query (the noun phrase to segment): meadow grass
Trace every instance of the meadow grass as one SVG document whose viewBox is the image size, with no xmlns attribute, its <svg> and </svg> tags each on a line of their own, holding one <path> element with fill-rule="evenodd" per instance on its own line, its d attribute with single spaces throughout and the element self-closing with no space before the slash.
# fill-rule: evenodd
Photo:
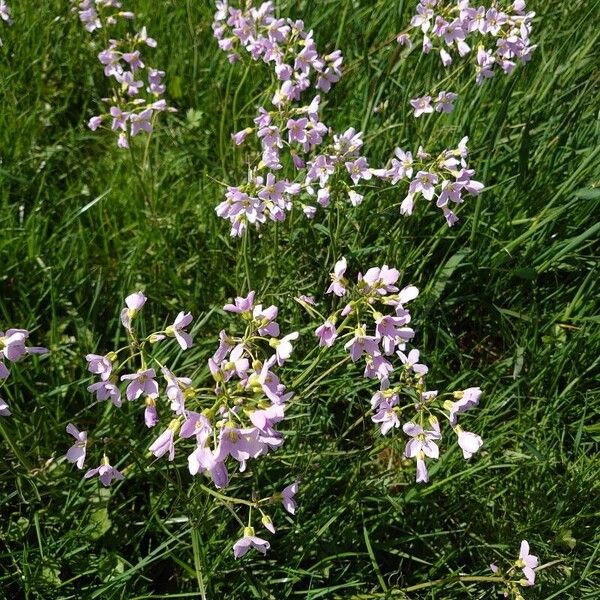
<svg viewBox="0 0 600 600">
<path fill-rule="evenodd" d="M 107 90 L 94 45 L 64 1 L 13 1 L 14 26 L 1 31 L 0 75 L 0 325 L 29 327 L 35 342 L 50 347 L 52 355 L 16 369 L 7 394 L 14 416 L 0 421 L 0 597 L 9 598 L 215 598 L 493 598 L 489 585 L 451 582 L 455 574 L 488 575 L 490 562 L 513 555 L 526 537 L 543 563 L 558 561 L 542 571 L 526 598 L 600 598 L 598 488 L 600 335 L 598 245 L 600 198 L 600 93 L 598 0 L 533 0 L 527 5 L 537 12 L 533 39 L 539 45 L 530 64 L 475 88 L 471 72 L 459 74 L 453 86 L 463 92 L 452 115 L 415 120 L 408 113 L 408 99 L 426 92 L 442 75 L 437 60 L 415 52 L 406 57 L 390 39 L 408 23 L 415 3 L 401 0 L 290 0 L 275 3 L 282 14 L 304 19 L 323 49 L 342 48 L 347 73 L 327 98 L 326 122 L 338 130 L 353 126 L 364 130 L 370 164 L 382 164 L 395 146 L 441 150 L 470 135 L 471 163 L 489 189 L 460 207 L 460 224 L 450 231 L 437 211 L 421 202 L 412 218 L 400 217 L 397 192 L 370 193 L 358 209 L 310 222 L 298 215 L 248 236 L 244 249 L 213 210 L 224 194 L 220 182 L 235 183 L 244 179 L 243 150 L 234 148 L 229 135 L 248 124 L 263 97 L 269 71 L 261 66 L 229 65 L 211 36 L 212 3 L 207 0 L 132 0 L 128 3 L 159 43 L 152 62 L 167 72 L 168 98 L 179 109 L 154 134 L 149 151 L 151 168 L 141 185 L 127 152 L 116 149 L 113 137 L 90 132 L 85 125 Z M 131 404 L 122 412 L 119 435 L 132 441 L 128 460 L 139 460 L 141 470 L 114 492 L 87 482 L 61 458 L 69 445 L 63 429 L 70 420 L 92 429 L 105 407 L 91 409 L 84 354 L 108 348 L 121 335 L 118 311 L 126 294 L 143 287 L 148 297 L 147 315 L 153 324 L 185 307 L 196 315 L 195 347 L 175 362 L 180 369 L 206 359 L 227 319 L 220 306 L 250 284 L 266 302 L 276 302 L 289 325 L 302 333 L 291 372 L 299 378 L 315 356 L 314 324 L 292 299 L 300 292 L 322 298 L 330 268 L 343 253 L 354 272 L 377 263 L 393 265 L 422 290 L 413 311 L 418 343 L 432 369 L 429 381 L 449 390 L 479 384 L 486 393 L 477 414 L 465 416 L 486 439 L 482 452 L 467 464 L 455 448 L 432 467 L 432 484 L 415 486 L 413 468 L 402 459 L 403 437 L 382 438 L 366 415 L 374 385 L 347 365 L 333 370 L 297 398 L 294 418 L 285 422 L 290 441 L 234 482 L 232 494 L 252 481 L 268 487 L 273 477 L 297 473 L 302 479 L 298 516 L 280 522 L 268 556 L 234 561 L 230 546 L 240 527 L 186 471 L 165 462 L 147 469 L 139 415 Z M 344 356 L 338 348 L 320 366 L 323 374 Z M 439 584 L 404 593 L 402 588 L 442 579 Z M 134 159 L 145 149 L 135 144 Z"/>
</svg>

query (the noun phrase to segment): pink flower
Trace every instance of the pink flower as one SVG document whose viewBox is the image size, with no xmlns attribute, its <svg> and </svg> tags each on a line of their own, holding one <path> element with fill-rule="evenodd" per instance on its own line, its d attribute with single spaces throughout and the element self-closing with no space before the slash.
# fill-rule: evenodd
<svg viewBox="0 0 600 600">
<path fill-rule="evenodd" d="M 218 456 L 217 452 L 212 452 L 209 448 L 202 446 L 198 446 L 195 451 L 188 456 L 188 467 L 191 474 L 195 475 L 200 472 L 205 472 L 209 474 L 217 488 L 223 488 L 227 486 L 229 479 L 227 468 L 224 463 L 224 459 Z"/>
<path fill-rule="evenodd" d="M 397 428 L 400 424 L 397 411 L 393 409 L 397 401 L 391 400 L 392 401 L 384 400 L 378 404 L 378 411 L 372 418 L 373 423 L 380 423 L 381 428 L 381 432 L 384 436 L 393 428 Z"/>
<path fill-rule="evenodd" d="M 344 348 L 349 351 L 352 361 L 355 362 L 364 354 L 368 356 L 372 356 L 376 354 L 378 350 L 378 341 L 375 337 L 366 335 L 366 329 L 364 325 L 356 329 L 353 338 L 345 344 Z"/>
</svg>

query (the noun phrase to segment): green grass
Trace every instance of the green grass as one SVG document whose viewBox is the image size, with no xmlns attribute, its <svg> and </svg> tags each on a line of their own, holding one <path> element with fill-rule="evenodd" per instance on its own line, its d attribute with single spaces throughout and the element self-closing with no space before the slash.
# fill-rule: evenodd
<svg viewBox="0 0 600 600">
<path fill-rule="evenodd" d="M 252 487 L 269 492 L 296 474 L 302 477 L 299 514 L 291 520 L 278 513 L 270 554 L 235 562 L 230 548 L 240 529 L 227 510 L 204 492 L 185 469 L 160 462 L 106 493 L 85 481 L 62 458 L 69 444 L 63 428 L 71 420 L 92 431 L 104 407 L 92 409 L 83 355 L 96 349 L 108 350 L 121 333 L 117 315 L 125 295 L 142 286 L 149 297 L 147 315 L 154 324 L 186 307 L 198 317 L 195 347 L 178 364 L 191 366 L 206 361 L 220 328 L 231 322 L 219 308 L 226 299 L 247 288 L 242 247 L 213 212 L 223 190 L 216 180 L 234 183 L 243 180 L 242 152 L 233 148 L 228 135 L 251 120 L 269 81 L 265 67 L 230 66 L 211 36 L 212 3 L 207 0 L 128 1 L 159 44 L 152 61 L 168 73 L 169 100 L 180 109 L 158 129 L 151 146 L 153 206 L 131 169 L 129 155 L 115 148 L 112 136 L 92 133 L 84 126 L 107 90 L 91 39 L 62 1 L 13 1 L 14 27 L 1 30 L 0 71 L 0 326 L 31 327 L 33 342 L 50 347 L 51 356 L 15 367 L 6 394 L 14 415 L 0 421 L 0 596 L 7 598 L 192 598 L 204 587 L 208 598 L 401 598 L 400 588 L 461 573 L 488 575 L 488 563 L 514 556 L 523 537 L 543 562 L 560 561 L 539 573 L 539 585 L 525 592 L 527 599 L 599 598 L 598 428 L 600 355 L 597 215 L 600 208 L 600 146 L 597 0 L 529 2 L 538 13 L 533 38 L 539 45 L 531 63 L 476 89 L 468 72 L 455 85 L 466 89 L 451 116 L 414 120 L 407 112 L 408 99 L 429 89 L 441 74 L 437 60 L 414 53 L 400 60 L 395 44 L 370 52 L 407 24 L 415 3 L 398 0 L 278 1 L 281 13 L 304 19 L 323 49 L 341 48 L 350 71 L 327 98 L 326 122 L 335 128 L 362 127 L 371 164 L 383 163 L 396 145 L 439 151 L 469 134 L 472 164 L 490 188 L 461 207 L 459 227 L 448 231 L 438 211 L 421 203 L 411 219 L 400 218 L 396 192 L 370 193 L 361 207 L 346 214 L 334 240 L 326 217 L 311 223 L 298 216 L 249 236 L 247 254 L 250 283 L 265 301 L 279 303 L 285 329 L 303 332 L 285 381 L 302 373 L 314 356 L 313 323 L 292 300 L 299 291 L 321 297 L 334 258 L 344 253 L 353 273 L 386 262 L 423 291 L 413 309 L 418 344 L 431 367 L 430 386 L 448 389 L 478 384 L 486 391 L 482 406 L 464 419 L 486 439 L 483 452 L 467 464 L 453 448 L 432 468 L 432 484 L 415 487 L 413 469 L 401 459 L 402 434 L 383 439 L 365 416 L 374 384 L 361 379 L 358 368 L 337 368 L 306 392 L 300 386 L 284 449 L 257 463 L 232 486 L 244 498 Z M 118 433 L 130 456 L 142 457 L 153 434 L 143 432 L 136 406 L 123 411 Z M 413 592 L 408 598 L 491 598 L 494 592 L 484 584 L 446 584 Z M 318 367 L 323 373 L 344 355 L 338 348 Z"/>
</svg>

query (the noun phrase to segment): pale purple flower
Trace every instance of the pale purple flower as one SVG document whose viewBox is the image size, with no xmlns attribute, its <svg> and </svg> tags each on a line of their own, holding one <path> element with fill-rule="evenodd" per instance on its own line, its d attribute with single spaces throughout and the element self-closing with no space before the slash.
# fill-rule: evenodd
<svg viewBox="0 0 600 600">
<path fill-rule="evenodd" d="M 250 133 L 252 132 L 252 128 L 246 128 L 242 130 L 232 134 L 232 138 L 236 146 L 237 145 L 238 146 L 242 144 Z"/>
<path fill-rule="evenodd" d="M 153 127 L 151 121 L 153 113 L 152 109 L 148 108 L 139 113 L 131 113 L 130 117 L 131 135 L 134 138 L 140 131 L 144 131 L 147 133 L 151 133 L 153 131 Z"/>
<path fill-rule="evenodd" d="M 252 311 L 254 304 L 255 291 L 250 291 L 247 297 L 236 297 L 234 301 L 235 304 L 226 304 L 222 309 L 226 311 L 235 313 L 240 314 Z"/>
<path fill-rule="evenodd" d="M 250 428 L 243 428 L 225 427 L 221 429 L 218 446 L 216 454 L 219 460 L 224 461 L 229 455 L 241 464 L 241 470 L 244 470 L 246 461 L 251 458 L 255 458 L 263 453 L 265 449 L 264 445 L 259 439 L 259 431 L 256 427 Z"/>
<path fill-rule="evenodd" d="M 147 299 L 145 295 L 140 291 L 130 295 L 125 299 L 126 307 L 121 310 L 121 322 L 127 330 L 131 331 L 131 322 L 143 307 Z"/>
<path fill-rule="evenodd" d="M 440 58 L 444 67 L 447 67 L 451 65 L 453 61 L 452 57 L 448 51 L 443 48 L 441 48 L 439 52 L 440 56 Z"/>
<path fill-rule="evenodd" d="M 140 69 L 143 69 L 145 65 L 144 64 L 141 59 L 140 52 L 139 50 L 134 50 L 136 51 L 123 53 L 122 56 L 123 60 L 128 63 L 132 72 L 134 72 Z"/>
<path fill-rule="evenodd" d="M 297 300 L 301 302 L 301 303 L 305 303 L 312 306 L 315 306 L 316 304 L 315 298 L 309 295 L 302 294 L 297 297 Z"/>
<path fill-rule="evenodd" d="M 134 75 L 132 71 L 125 71 L 122 73 L 115 73 L 115 79 L 121 84 L 122 88 L 129 96 L 133 96 L 137 95 L 140 89 L 144 85 L 142 81 L 136 80 Z"/>
<path fill-rule="evenodd" d="M 410 104 L 414 110 L 414 116 L 417 118 L 424 114 L 434 113 L 434 109 L 431 103 L 431 96 L 424 96 L 411 99 Z"/>
<path fill-rule="evenodd" d="M 346 260 L 343 256 L 339 261 L 337 261 L 334 268 L 334 272 L 330 274 L 332 282 L 326 292 L 327 293 L 333 293 L 337 296 L 341 297 L 346 294 L 346 282 L 344 275 L 347 268 L 347 264 Z"/>
<path fill-rule="evenodd" d="M 110 357 L 93 354 L 86 355 L 86 360 L 88 363 L 88 368 L 89 372 L 99 375 L 103 381 L 107 381 L 110 377 L 112 370 L 112 363 Z"/>
<path fill-rule="evenodd" d="M 99 128 L 102 123 L 103 117 L 101 116 L 94 116 L 90 118 L 88 122 L 88 126 L 90 130 L 95 131 Z"/>
<path fill-rule="evenodd" d="M 130 381 L 126 390 L 126 396 L 129 401 L 134 400 L 139 398 L 140 396 L 145 395 L 155 398 L 159 395 L 158 385 L 155 380 L 156 374 L 154 369 L 141 369 L 137 373 L 121 375 L 121 381 Z"/>
<path fill-rule="evenodd" d="M 3 356 L 7 360 L 13 362 L 17 361 L 27 354 L 27 349 L 25 344 L 29 335 L 28 331 L 23 329 L 8 329 L 5 333 L 0 330 L 0 357 Z"/>
<path fill-rule="evenodd" d="M 142 29 L 136 36 L 138 40 L 144 43 L 149 47 L 154 48 L 158 45 L 154 38 L 148 36 L 146 26 L 143 26 Z"/>
<path fill-rule="evenodd" d="M 430 29 L 431 25 L 431 20 L 434 15 L 433 9 L 427 7 L 423 4 L 419 3 L 417 6 L 417 12 L 412 18 L 410 23 L 412 27 L 420 27 L 423 33 L 426 33 Z"/>
<path fill-rule="evenodd" d="M 395 185 L 397 182 L 406 177 L 411 178 L 413 173 L 413 157 L 411 152 L 406 152 L 399 147 L 395 149 L 395 156 L 397 157 L 392 159 L 392 165 L 389 173 L 392 185 Z"/>
<path fill-rule="evenodd" d="M 245 555 L 249 549 L 253 548 L 265 555 L 270 546 L 269 542 L 265 540 L 255 536 L 255 530 L 251 527 L 244 528 L 244 533 L 243 537 L 236 541 L 233 547 L 234 556 L 236 559 Z"/>
<path fill-rule="evenodd" d="M 145 425 L 149 428 L 153 427 L 157 424 L 159 420 L 157 411 L 156 407 L 156 403 L 154 399 L 148 396 L 145 400 L 145 406 L 144 417 Z"/>
<path fill-rule="evenodd" d="M 263 309 L 262 304 L 256 305 L 253 310 L 253 318 L 258 326 L 258 335 L 275 337 L 279 336 L 280 332 L 279 324 L 276 321 L 278 314 L 278 308 L 273 305 Z"/>
<path fill-rule="evenodd" d="M 183 350 L 185 350 L 191 347 L 193 342 L 193 339 L 191 335 L 184 330 L 192 322 L 193 318 L 192 314 L 181 311 L 178 314 L 172 326 L 168 327 L 166 331 L 167 335 L 173 335 Z"/>
<path fill-rule="evenodd" d="M 307 139 L 306 134 L 306 130 L 308 123 L 308 119 L 305 117 L 298 119 L 289 119 L 286 124 L 286 127 L 288 131 L 288 139 L 291 144 L 295 141 L 303 144 Z"/>
<path fill-rule="evenodd" d="M 464 458 L 468 459 L 480 449 L 483 444 L 482 438 L 478 435 L 471 432 L 464 431 L 457 427 L 458 443 L 462 450 Z"/>
<path fill-rule="evenodd" d="M 297 505 L 295 498 L 296 493 L 298 492 L 299 483 L 298 479 L 291 484 L 283 489 L 281 493 L 281 499 L 285 510 L 291 514 L 295 514 L 296 509 Z"/>
<path fill-rule="evenodd" d="M 364 325 L 355 330 L 354 337 L 345 344 L 344 348 L 349 351 L 352 361 L 355 362 L 364 354 L 371 356 L 376 355 L 378 348 L 378 341 L 375 337 L 366 335 L 366 329 Z"/>
<path fill-rule="evenodd" d="M 478 405 L 482 392 L 478 386 L 473 388 L 468 388 L 462 391 L 454 392 L 454 398 L 457 399 L 453 402 L 449 401 L 444 405 L 449 409 L 449 419 L 452 426 L 456 426 L 457 415 L 466 411 L 474 406 Z"/>
<path fill-rule="evenodd" d="M 399 270 L 392 268 L 391 270 L 386 264 L 381 267 L 373 267 L 368 269 L 364 276 L 359 275 L 359 281 L 367 293 L 375 292 L 382 297 L 388 293 L 399 291 L 395 285 L 400 275 Z"/>
<path fill-rule="evenodd" d="M 315 206 L 309 205 L 303 205 L 302 210 L 305 215 L 308 219 L 312 219 L 316 216 L 317 209 Z"/>
<path fill-rule="evenodd" d="M 411 181 L 409 188 L 409 192 L 415 194 L 419 192 L 429 201 L 433 198 L 435 190 L 434 186 L 438 181 L 438 175 L 434 173 L 423 171 L 418 171 L 413 181 Z"/>
<path fill-rule="evenodd" d="M 495 58 L 491 53 L 481 46 L 477 50 L 476 65 L 476 83 L 481 84 L 485 79 L 493 77 L 494 73 L 492 69 L 495 62 Z"/>
<path fill-rule="evenodd" d="M 538 565 L 539 560 L 537 556 L 530 554 L 529 544 L 526 540 L 522 540 L 520 548 L 519 557 L 517 564 L 518 568 L 521 568 L 526 579 L 521 583 L 524 585 L 530 586 L 534 585 L 535 579 L 535 569 Z"/>
<path fill-rule="evenodd" d="M 185 420 L 181 426 L 179 433 L 181 438 L 189 438 L 195 436 L 197 441 L 198 446 L 204 446 L 213 430 L 213 429 L 209 420 L 205 415 L 187 410 Z"/>
<path fill-rule="evenodd" d="M 9 7 L 4 0 L 0 0 L 0 19 L 6 23 L 10 25 L 12 22 L 10 9 Z"/>
<path fill-rule="evenodd" d="M 356 186 L 361 179 L 365 180 L 369 180 L 372 178 L 372 174 L 369 168 L 367 161 L 365 157 L 359 157 L 355 160 L 346 162 L 345 166 L 351 178 Z"/>
<path fill-rule="evenodd" d="M 334 323 L 328 319 L 321 325 L 315 330 L 315 334 L 319 339 L 319 346 L 324 347 L 331 347 L 335 341 L 337 337 L 337 331 Z"/>
<path fill-rule="evenodd" d="M 101 381 L 90 385 L 87 389 L 88 391 L 96 394 L 98 401 L 104 401 L 110 399 L 113 404 L 118 407 L 122 406 L 121 393 L 118 387 L 112 381 Z"/>
<path fill-rule="evenodd" d="M 412 422 L 408 422 L 403 425 L 403 431 L 412 438 L 406 445 L 404 453 L 407 458 L 417 458 L 417 483 L 422 482 L 426 483 L 428 480 L 428 475 L 424 459 L 427 457 L 434 459 L 439 458 L 439 449 L 435 442 L 441 438 L 439 424 L 435 421 L 430 430 L 424 430 L 422 426 Z"/>
<path fill-rule="evenodd" d="M 404 317 L 385 315 L 378 315 L 375 320 L 376 324 L 376 339 L 381 341 L 385 353 L 391 355 L 394 351 L 395 346 L 411 339 L 415 333 L 413 329 L 408 327 L 403 327 L 406 321 Z"/>
<path fill-rule="evenodd" d="M 98 475 L 101 482 L 106 488 L 111 485 L 112 480 L 123 480 L 124 478 L 123 474 L 118 470 L 110 465 L 109 460 L 106 456 L 104 456 L 100 466 L 94 469 L 87 471 L 83 477 L 87 479 L 92 477 Z"/>
<path fill-rule="evenodd" d="M 454 102 L 458 96 L 456 93 L 451 92 L 441 91 L 438 95 L 435 100 L 435 110 L 438 112 L 450 113 L 454 108 Z"/>
<path fill-rule="evenodd" d="M 4 362 L 0 361 L 0 380 L 6 379 L 9 377 L 10 373 L 9 369 L 5 366 Z"/>
<path fill-rule="evenodd" d="M 77 468 L 82 469 L 83 467 L 86 455 L 87 437 L 87 432 L 78 430 L 73 424 L 69 423 L 66 428 L 67 433 L 68 433 L 75 438 L 75 443 L 71 446 L 67 452 L 66 457 L 69 462 L 76 464 Z"/>
<path fill-rule="evenodd" d="M 293 349 L 291 342 L 299 337 L 299 332 L 293 332 L 280 339 L 273 338 L 269 341 L 270 345 L 275 348 L 277 361 L 278 365 L 283 365 L 286 360 L 291 356 Z"/>
<path fill-rule="evenodd" d="M 178 420 L 173 420 L 167 429 L 164 430 L 148 449 L 157 459 L 168 453 L 168 460 L 172 461 L 175 455 L 174 438 L 174 430 L 179 424 Z"/>
<path fill-rule="evenodd" d="M 7 403 L 0 397 L 0 416 L 5 416 L 3 417 L 9 416 L 12 414 Z"/>
<path fill-rule="evenodd" d="M 205 472 L 209 474 L 217 488 L 223 488 L 227 486 L 229 479 L 227 468 L 224 463 L 224 458 L 219 457 L 216 452 L 213 453 L 209 448 L 202 446 L 198 446 L 188 457 L 188 467 L 191 474 L 195 475 L 201 472 Z"/>
<path fill-rule="evenodd" d="M 420 375 L 424 375 L 428 372 L 428 368 L 425 364 L 418 364 L 420 352 L 416 349 L 411 349 L 407 356 L 402 351 L 398 351 L 398 355 L 406 368 Z"/>
<path fill-rule="evenodd" d="M 355 207 L 360 205 L 362 202 L 364 198 L 364 196 L 360 194 L 353 190 L 349 190 L 348 193 L 348 198 L 350 202 L 351 205 Z"/>
<path fill-rule="evenodd" d="M 396 402 L 392 401 L 384 400 L 378 404 L 378 411 L 372 418 L 372 422 L 380 424 L 382 434 L 385 435 L 393 428 L 399 427 L 400 423 L 397 412 L 394 408 Z"/>
</svg>

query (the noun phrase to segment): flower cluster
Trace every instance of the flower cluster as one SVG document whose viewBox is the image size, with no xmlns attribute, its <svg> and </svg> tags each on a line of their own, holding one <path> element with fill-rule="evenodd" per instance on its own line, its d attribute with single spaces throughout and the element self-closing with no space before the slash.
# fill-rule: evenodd
<svg viewBox="0 0 600 600">
<path fill-rule="evenodd" d="M 501 578 L 503 583 L 506 587 L 503 593 L 504 598 L 514 598 L 514 600 L 523 600 L 520 590 L 523 587 L 529 587 L 534 585 L 536 575 L 535 570 L 538 566 L 539 558 L 535 555 L 530 554 L 530 548 L 527 540 L 522 540 L 520 547 L 518 559 L 513 563 L 506 573 L 503 573 L 496 564 L 492 563 L 490 568 L 494 574 Z M 522 571 L 522 577 L 516 580 L 513 578 L 519 575 L 518 571 Z"/>
<path fill-rule="evenodd" d="M 530 37 L 534 12 L 526 12 L 526 0 L 516 0 L 504 9 L 498 7 L 495 1 L 491 7 L 479 6 L 472 6 L 470 0 L 447 1 L 441 0 L 420 0 L 411 22 L 412 29 L 416 31 L 415 36 L 422 36 L 422 49 L 424 53 L 438 52 L 444 68 L 450 66 L 455 59 L 456 54 L 461 57 L 468 55 L 475 47 L 474 58 L 477 85 L 494 76 L 498 66 L 507 75 L 514 70 L 519 60 L 524 63 L 528 62 L 536 46 L 530 44 Z M 410 36 L 405 35 L 399 36 L 399 42 L 406 45 L 411 43 Z"/>
<path fill-rule="evenodd" d="M 466 160 L 468 156 L 468 138 L 464 137 L 455 149 L 447 149 L 434 158 L 420 147 L 415 156 L 410 152 L 396 148 L 394 157 L 387 168 L 373 171 L 374 175 L 388 181 L 393 185 L 401 181 L 409 182 L 408 193 L 401 204 L 400 213 L 407 215 L 412 215 L 416 198 L 422 195 L 426 200 L 430 201 L 436 198 L 436 206 L 441 209 L 449 226 L 453 225 L 459 220 L 451 208 L 452 204 L 459 204 L 464 202 L 463 194 L 476 195 L 484 188 L 484 184 L 473 179 L 475 171 L 468 166 Z"/>
<path fill-rule="evenodd" d="M 136 292 L 126 298 L 120 317 L 129 344 L 103 355 L 89 353 L 86 357 L 89 371 L 99 378 L 87 388 L 95 394 L 98 401 L 110 401 L 115 407 L 122 407 L 124 397 L 129 401 L 143 401 L 144 421 L 147 428 L 152 429 L 163 419 L 163 412 L 170 413 L 166 420 L 167 425 L 148 447 L 149 455 L 174 461 L 176 454 L 176 443 L 179 449 L 191 441 L 186 457 L 187 467 L 191 475 L 204 474 L 211 478 L 216 488 L 225 488 L 229 483 L 231 463 L 236 464 L 241 472 L 246 469 L 247 462 L 280 448 L 285 439 L 276 426 L 285 418 L 286 402 L 293 396 L 280 381 L 276 371 L 288 361 L 293 351 L 292 342 L 298 338 L 297 331 L 281 337 L 278 321 L 278 307 L 254 303 L 255 294 L 252 290 L 246 297 L 239 297 L 223 307 L 225 311 L 238 315 L 246 326 L 242 335 L 230 335 L 224 330 L 220 332 L 218 348 L 207 361 L 210 381 L 199 384 L 191 377 L 177 375 L 155 356 L 154 349 L 172 338 L 183 351 L 189 349 L 194 341 L 188 330 L 194 320 L 190 312 L 180 312 L 168 327 L 139 339 L 136 330 L 136 321 L 147 300 L 143 292 Z M 261 500 L 248 501 L 228 498 L 229 503 L 238 503 L 256 508 L 263 517 L 263 525 L 274 533 L 272 521 L 263 510 L 265 505 L 281 502 L 291 514 L 295 509 L 294 495 L 299 487 L 297 481 L 278 493 Z M 70 423 L 66 430 L 74 439 L 66 458 L 80 469 L 84 467 L 88 443 L 88 434 Z M 105 451 L 99 466 L 86 472 L 84 478 L 98 476 L 103 486 L 109 486 L 113 480 L 122 480 L 128 469 L 122 471 L 112 466 Z M 260 546 L 257 538 L 247 533 L 234 547 L 235 557 L 243 555 L 251 545 L 265 551 L 269 544 Z M 209 492 L 223 500 L 223 495 L 208 488 Z"/>
<path fill-rule="evenodd" d="M 280 106 L 299 99 L 302 92 L 312 86 L 326 93 L 341 78 L 341 66 L 343 59 L 339 50 L 323 56 L 319 53 L 311 31 L 306 31 L 303 21 L 275 17 L 273 1 L 265 2 L 255 9 L 249 1 L 244 9 L 230 7 L 227 0 L 216 2 L 217 8 L 213 24 L 213 31 L 220 48 L 227 52 L 230 63 L 240 60 L 240 50 L 245 50 L 255 60 L 262 59 L 265 63 L 273 65 L 276 78 L 280 83 L 274 95 L 273 104 Z"/>
<path fill-rule="evenodd" d="M 361 155 L 360 150 L 363 145 L 362 134 L 351 127 L 343 133 L 330 135 L 328 143 L 316 150 L 329 130 L 318 118 L 318 109 L 320 97 L 316 96 L 311 105 L 295 110 L 293 115 L 301 118 L 288 118 L 282 128 L 268 125 L 272 115 L 264 110 L 261 114 L 258 134 L 263 146 L 263 157 L 256 170 L 251 170 L 248 183 L 238 187 L 228 187 L 224 201 L 215 208 L 218 215 L 229 219 L 232 225 L 231 235 L 239 237 L 246 229 L 248 224 L 258 226 L 268 219 L 281 222 L 292 208 L 294 198 L 299 197 L 303 212 L 309 218 L 314 218 L 318 206 L 325 208 L 335 199 L 340 197 L 353 206 L 359 205 L 364 197 L 356 189 L 361 180 L 366 181 L 372 179 L 372 171 L 369 167 L 367 158 Z M 274 168 L 279 166 L 267 161 L 267 155 L 279 162 L 279 148 L 283 147 L 282 134 L 286 136 L 285 144 L 290 150 L 295 172 L 296 181 L 280 178 L 270 171 L 265 177 L 256 174 L 258 170 L 267 166 Z"/>
<path fill-rule="evenodd" d="M 122 2 L 119 0 L 72 0 L 75 6 L 74 9 L 78 12 L 79 18 L 86 29 L 90 33 L 94 31 L 117 23 L 119 19 L 133 19 L 135 15 L 129 11 L 122 11 Z"/>
<path fill-rule="evenodd" d="M 403 419 L 402 430 L 410 438 L 405 448 L 405 457 L 417 459 L 417 482 L 427 482 L 429 478 L 425 458 L 437 459 L 439 455 L 438 441 L 442 438 L 438 416 L 446 418 L 454 432 L 465 459 L 469 459 L 483 444 L 480 436 L 462 429 L 457 422 L 457 415 L 478 404 L 481 394 L 480 388 L 470 388 L 449 394 L 447 400 L 443 401 L 444 395 L 426 389 L 425 380 L 429 368 L 420 362 L 420 352 L 415 348 L 407 351 L 407 344 L 416 334 L 410 326 L 411 316 L 407 304 L 419 295 L 416 286 L 397 287 L 399 271 L 385 265 L 368 269 L 364 275 L 359 272 L 356 283 L 351 283 L 346 277 L 347 261 L 343 258 L 336 263 L 327 292 L 343 299 L 346 305 L 333 312 L 315 332 L 321 347 L 332 347 L 338 338 L 345 340 L 344 346 L 353 362 L 365 361 L 364 377 L 379 379 L 381 388 L 372 396 L 371 404 L 374 414 L 371 419 L 380 426 L 381 433 L 385 435 L 394 428 L 399 428 Z M 390 382 L 393 372 L 398 380 L 394 385 Z"/>
<path fill-rule="evenodd" d="M 12 25 L 12 21 L 10 7 L 6 4 L 5 0 L 0 0 L 0 20 L 8 25 Z M 2 47 L 2 41 L 0 37 L 0 47 Z"/>
<path fill-rule="evenodd" d="M 152 133 L 157 115 L 162 112 L 175 110 L 168 106 L 164 96 L 166 89 L 164 82 L 165 72 L 148 66 L 140 50 L 145 47 L 156 48 L 157 41 L 148 34 L 145 26 L 133 35 L 128 34 L 122 39 L 109 39 L 109 45 L 98 54 L 98 58 L 103 67 L 105 76 L 114 79 L 116 83 L 111 96 L 102 100 L 108 104 L 106 113 L 91 117 L 87 126 L 94 132 L 103 125 L 118 134 L 117 145 L 121 148 L 128 148 L 131 138 L 141 133 Z M 119 17 L 129 19 L 134 17 L 134 13 L 120 11 L 122 4 L 117 0 L 84 0 L 78 3 L 79 18 L 90 32 L 116 23 Z"/>
<path fill-rule="evenodd" d="M 10 371 L 6 364 L 7 362 L 14 363 L 28 355 L 39 354 L 46 354 L 48 350 L 42 347 L 34 347 L 26 345 L 29 337 L 29 332 L 24 329 L 9 329 L 5 332 L 0 331 L 0 387 L 3 386 L 10 375 Z M 11 412 L 7 403 L 0 396 L 0 416 L 10 416 Z"/>
<path fill-rule="evenodd" d="M 414 110 L 414 116 L 417 118 L 425 114 L 430 114 L 434 112 L 434 110 L 439 113 L 450 113 L 454 108 L 454 103 L 459 96 L 453 92 L 441 91 L 433 101 L 435 105 L 432 105 L 432 97 L 430 96 L 416 97 L 409 101 Z"/>
<path fill-rule="evenodd" d="M 410 181 L 409 196 L 402 205 L 402 214 L 411 215 L 415 196 L 420 192 L 431 201 L 436 185 L 440 185 L 436 198 L 450 226 L 458 220 L 448 204 L 463 202 L 462 191 L 476 195 L 484 186 L 471 179 L 475 172 L 466 165 L 466 137 L 456 150 L 446 150 L 434 161 L 420 148 L 415 163 L 416 180 L 412 181 L 413 161 L 411 153 L 395 150 L 403 156 L 404 168 L 393 158 L 391 168 L 371 168 L 363 150 L 362 133 L 351 127 L 342 133 L 334 133 L 323 121 L 321 95 L 315 95 L 309 103 L 301 106 L 293 103 L 301 98 L 298 90 L 308 88 L 311 73 L 319 71 L 321 61 L 309 34 L 300 49 L 286 44 L 297 37 L 289 19 L 275 19 L 271 3 L 266 3 L 256 10 L 250 6 L 244 11 L 219 3 L 213 26 L 221 47 L 231 52 L 230 57 L 238 57 L 234 50 L 241 44 L 256 58 L 262 57 L 267 62 L 275 61 L 276 68 L 285 65 L 286 80 L 280 88 L 280 75 L 271 101 L 274 108 L 270 110 L 260 106 L 253 125 L 232 134 L 235 145 L 245 144 L 252 133 L 257 147 L 256 154 L 250 154 L 247 183 L 227 187 L 224 200 L 216 207 L 217 215 L 231 222 L 231 236 L 240 236 L 251 226 L 258 228 L 268 221 L 283 221 L 296 204 L 308 218 L 314 218 L 319 207 L 325 208 L 336 202 L 358 206 L 364 199 L 364 185 L 374 186 L 373 175 L 395 184 L 404 178 Z M 453 92 L 443 91 L 438 94 L 433 107 L 431 96 L 412 100 L 416 116 L 434 111 L 450 113 L 457 96 Z M 308 47 L 317 66 L 307 67 L 305 58 L 299 59 Z M 283 92 L 287 83 L 293 87 L 294 93 Z M 324 87 L 317 82 L 316 87 L 325 92 Z M 298 87 L 299 79 L 305 82 Z"/>
</svg>

